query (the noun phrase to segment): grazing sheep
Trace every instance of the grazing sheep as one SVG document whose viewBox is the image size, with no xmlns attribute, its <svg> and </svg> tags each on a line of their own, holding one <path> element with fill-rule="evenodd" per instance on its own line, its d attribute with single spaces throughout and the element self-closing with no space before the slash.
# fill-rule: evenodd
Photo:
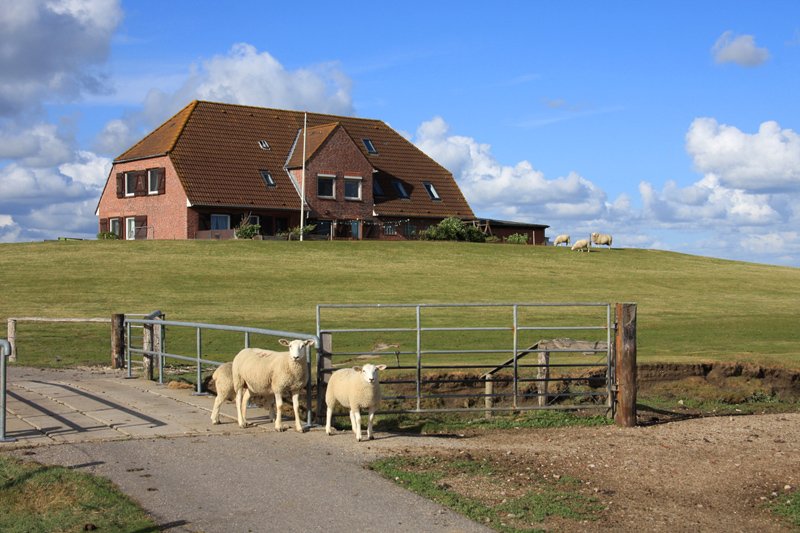
<svg viewBox="0 0 800 533">
<path fill-rule="evenodd" d="M 593 244 L 600 245 L 607 245 L 610 250 L 612 243 L 612 236 L 609 234 L 602 234 L 595 232 L 591 234 L 591 240 Z"/>
<path fill-rule="evenodd" d="M 299 412 L 299 395 L 307 383 L 306 361 L 303 356 L 304 348 L 314 343 L 314 340 L 292 340 L 280 339 L 279 344 L 289 347 L 288 353 L 254 348 L 245 348 L 238 353 L 232 363 L 232 378 L 235 394 L 238 422 L 240 427 L 247 427 L 246 413 L 247 403 L 244 399 L 246 393 L 253 395 L 266 396 L 271 393 L 275 399 L 275 430 L 280 432 L 284 429 L 281 423 L 281 410 L 283 403 L 282 395 L 286 392 L 291 392 L 295 419 L 295 430 L 303 433 Z"/>
<path fill-rule="evenodd" d="M 344 368 L 333 373 L 327 386 L 326 397 L 327 410 L 326 433 L 331 436 L 331 422 L 334 408 L 337 401 L 345 407 L 349 408 L 351 424 L 357 441 L 362 441 L 361 416 L 360 409 L 368 408 L 368 420 L 367 437 L 369 441 L 373 439 L 372 429 L 374 414 L 381 401 L 380 383 L 378 377 L 378 370 L 386 370 L 386 365 L 377 365 L 367 364 L 362 367 Z"/>
<path fill-rule="evenodd" d="M 578 250 L 579 251 L 585 250 L 585 251 L 589 252 L 589 241 L 586 239 L 580 239 L 573 244 L 571 248 L 572 251 Z"/>
<path fill-rule="evenodd" d="M 559 244 L 563 243 L 567 246 L 571 245 L 570 244 L 570 235 L 566 234 L 561 234 L 556 237 L 553 243 L 554 246 L 558 246 Z"/>
</svg>

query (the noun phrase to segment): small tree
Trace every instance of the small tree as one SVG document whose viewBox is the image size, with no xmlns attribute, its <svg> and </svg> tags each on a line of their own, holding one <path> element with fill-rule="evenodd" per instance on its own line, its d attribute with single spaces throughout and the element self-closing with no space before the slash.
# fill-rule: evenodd
<svg viewBox="0 0 800 533">
<path fill-rule="evenodd" d="M 249 213 L 242 216 L 239 226 L 235 230 L 235 234 L 238 239 L 251 239 L 260 233 L 261 228 L 260 224 L 253 224 L 250 222 L 251 214 Z"/>
<path fill-rule="evenodd" d="M 420 236 L 426 240 L 446 240 L 476 242 L 485 242 L 485 236 L 481 230 L 473 225 L 467 224 L 457 217 L 448 217 L 443 220 L 437 225 L 428 227 Z"/>
</svg>

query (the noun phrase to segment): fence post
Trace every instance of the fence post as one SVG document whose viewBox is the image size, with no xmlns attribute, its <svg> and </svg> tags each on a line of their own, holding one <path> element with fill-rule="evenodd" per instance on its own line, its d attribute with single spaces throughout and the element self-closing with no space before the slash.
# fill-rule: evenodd
<svg viewBox="0 0 800 533">
<path fill-rule="evenodd" d="M 615 343 L 617 390 L 616 394 L 617 404 L 615 415 L 615 424 L 627 427 L 632 427 L 636 425 L 637 417 L 636 407 L 637 391 L 637 374 L 636 357 L 637 353 L 636 340 L 636 319 L 637 307 L 635 303 L 616 303 L 616 319 L 617 323 Z"/>
<path fill-rule="evenodd" d="M 143 349 L 146 351 L 153 351 L 154 347 L 153 324 L 143 324 Z M 146 380 L 153 380 L 154 375 L 153 370 L 153 358 L 151 354 L 144 353 L 142 357 L 143 365 L 143 373 Z"/>
<path fill-rule="evenodd" d="M 111 323 L 111 364 L 112 368 L 125 368 L 125 339 L 124 314 L 112 314 Z"/>
<path fill-rule="evenodd" d="M 11 346 L 9 342 L 3 339 L 0 339 L 0 442 L 14 442 L 16 438 L 6 438 L 5 432 L 6 426 L 6 358 L 11 354 Z"/>
<path fill-rule="evenodd" d="M 538 359 L 537 380 L 538 406 L 542 407 L 547 405 L 549 401 L 548 391 L 549 393 L 550 369 L 549 365 L 550 357 L 550 352 L 539 352 Z"/>
<path fill-rule="evenodd" d="M 491 418 L 493 414 L 492 411 L 494 404 L 494 378 L 492 374 L 485 374 L 485 418 Z"/>
<path fill-rule="evenodd" d="M 320 333 L 320 339 L 321 345 L 317 359 L 317 420 L 318 424 L 322 424 L 326 422 L 326 409 L 325 396 L 327 387 L 331 374 L 329 371 L 333 368 L 331 357 L 332 351 L 332 333 Z"/>
<path fill-rule="evenodd" d="M 8 318 L 8 336 L 7 341 L 10 346 L 10 352 L 8 360 L 12 362 L 16 362 L 17 358 L 16 339 L 16 320 L 12 318 Z"/>
</svg>

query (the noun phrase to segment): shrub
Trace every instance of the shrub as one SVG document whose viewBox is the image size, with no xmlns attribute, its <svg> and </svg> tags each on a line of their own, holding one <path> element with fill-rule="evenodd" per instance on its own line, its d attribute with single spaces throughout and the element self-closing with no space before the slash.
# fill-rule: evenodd
<svg viewBox="0 0 800 533">
<path fill-rule="evenodd" d="M 299 240 L 301 229 L 300 225 L 292 228 L 288 231 L 279 233 L 280 236 L 286 236 L 290 240 Z M 316 229 L 316 224 L 309 224 L 301 228 L 304 236 L 312 232 Z"/>
<path fill-rule="evenodd" d="M 251 215 L 249 214 L 242 216 L 239 226 L 235 230 L 235 236 L 239 239 L 251 239 L 260 233 L 261 228 L 260 224 L 251 224 L 250 221 Z"/>
<path fill-rule="evenodd" d="M 457 241 L 480 242 L 485 242 L 486 237 L 480 229 L 472 225 L 468 224 L 456 217 L 448 217 L 443 220 L 437 225 L 428 227 L 425 231 L 421 233 L 421 238 L 425 240 L 446 240 Z"/>
<path fill-rule="evenodd" d="M 507 237 L 506 242 L 510 244 L 528 244 L 528 239 L 527 235 L 516 233 Z"/>
<path fill-rule="evenodd" d="M 100 240 L 118 240 L 119 236 L 115 233 L 108 231 L 110 232 L 99 232 L 97 235 L 97 239 Z"/>
</svg>

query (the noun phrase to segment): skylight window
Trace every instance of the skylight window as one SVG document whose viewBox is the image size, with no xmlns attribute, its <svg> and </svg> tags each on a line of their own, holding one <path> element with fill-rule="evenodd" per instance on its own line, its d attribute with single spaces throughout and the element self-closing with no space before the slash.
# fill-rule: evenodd
<svg viewBox="0 0 800 533">
<path fill-rule="evenodd" d="M 259 140 L 258 143 L 260 149 L 265 150 L 270 150 L 270 146 L 268 142 L 265 140 Z"/>
<path fill-rule="evenodd" d="M 377 179 L 373 179 L 373 195 L 379 197 L 385 196 L 384 190 L 380 184 Z"/>
<path fill-rule="evenodd" d="M 274 187 L 277 185 L 276 184 L 273 177 L 272 177 L 270 172 L 266 170 L 260 170 L 260 173 L 267 187 Z"/>
<path fill-rule="evenodd" d="M 406 199 L 411 198 L 405 187 L 403 183 L 395 179 L 392 183 L 400 198 Z"/>
<path fill-rule="evenodd" d="M 431 199 L 435 201 L 440 201 L 441 199 L 433 184 L 429 182 L 423 182 L 424 185 Z"/>
<path fill-rule="evenodd" d="M 370 138 L 363 138 L 362 141 L 369 154 L 377 154 L 378 152 Z"/>
</svg>

